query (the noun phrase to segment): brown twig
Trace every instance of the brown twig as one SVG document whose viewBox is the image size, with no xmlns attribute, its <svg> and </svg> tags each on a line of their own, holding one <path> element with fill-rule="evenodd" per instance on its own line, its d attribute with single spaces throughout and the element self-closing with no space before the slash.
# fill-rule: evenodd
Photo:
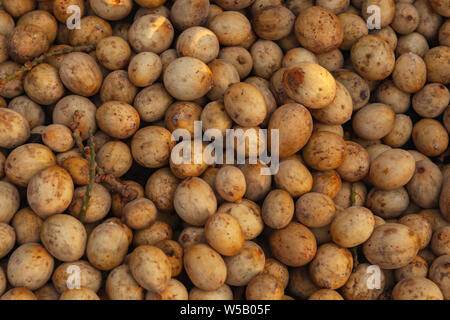
<svg viewBox="0 0 450 320">
<path fill-rule="evenodd" d="M 80 121 L 83 115 L 77 110 L 74 113 L 73 121 L 70 125 L 70 129 L 72 130 L 74 139 L 77 146 L 82 156 L 88 158 L 85 149 L 83 142 L 82 135 L 80 129 L 79 130 Z"/>
<path fill-rule="evenodd" d="M 87 52 L 91 51 L 95 49 L 95 45 L 84 45 L 80 46 L 58 49 L 56 49 L 45 53 L 40 56 L 35 58 L 31 61 L 28 61 L 17 71 L 0 80 L 0 88 L 4 87 L 8 81 L 15 79 L 20 79 L 26 71 L 30 71 L 34 67 L 42 63 L 49 57 L 60 55 L 73 52 L 81 52 L 79 51 Z"/>
<path fill-rule="evenodd" d="M 117 178 L 110 174 L 100 174 L 96 176 L 96 182 L 99 183 L 103 183 L 107 185 L 112 192 L 118 193 L 128 201 L 131 201 L 137 198 L 138 195 L 136 190 L 134 190 L 131 186 L 124 184 Z"/>
<path fill-rule="evenodd" d="M 87 185 L 82 208 L 80 212 L 80 219 L 83 223 L 90 200 L 90 192 L 92 189 L 93 182 L 105 184 L 111 191 L 118 193 L 128 201 L 131 201 L 137 198 L 138 194 L 136 190 L 125 184 L 117 178 L 110 174 L 106 174 L 101 168 L 97 166 L 96 159 L 94 138 L 90 129 L 89 132 L 89 147 L 84 147 L 79 126 L 83 115 L 77 110 L 74 114 L 73 120 L 69 127 L 73 131 L 73 136 L 82 156 L 89 160 L 90 164 L 89 181 L 88 185 Z"/>
</svg>

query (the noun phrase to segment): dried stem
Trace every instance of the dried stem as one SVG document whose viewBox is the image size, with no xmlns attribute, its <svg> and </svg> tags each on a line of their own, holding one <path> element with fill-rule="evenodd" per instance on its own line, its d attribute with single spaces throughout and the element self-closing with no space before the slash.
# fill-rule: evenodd
<svg viewBox="0 0 450 320">
<path fill-rule="evenodd" d="M 124 184 L 117 178 L 110 174 L 99 174 L 96 178 L 96 182 L 99 183 L 103 183 L 107 185 L 113 192 L 118 193 L 128 201 L 131 201 L 137 198 L 138 195 L 136 190 L 135 190 L 128 185 Z"/>
<path fill-rule="evenodd" d="M 13 79 L 20 79 L 26 71 L 30 71 L 34 67 L 42 63 L 49 57 L 60 55 L 73 52 L 81 52 L 79 51 L 87 52 L 91 51 L 95 49 L 95 45 L 84 45 L 80 46 L 58 49 L 47 52 L 36 58 L 31 61 L 28 61 L 17 71 L 0 80 L 0 88 L 3 88 L 7 82 Z"/>
<path fill-rule="evenodd" d="M 81 136 L 81 132 L 79 128 L 81 117 L 82 119 L 82 115 L 77 109 L 74 113 L 74 116 L 73 121 L 70 125 L 70 129 L 72 130 L 74 139 L 76 144 L 80 151 L 81 155 L 87 158 L 87 154 L 86 154 L 84 145 L 83 144 L 83 140 Z"/>
<path fill-rule="evenodd" d="M 84 147 L 80 131 L 78 127 L 82 116 L 77 110 L 74 114 L 74 119 L 70 126 L 76 143 L 82 156 L 90 161 L 90 175 L 89 184 L 86 190 L 91 190 L 93 182 L 105 184 L 111 190 L 119 194 L 129 201 L 136 199 L 138 195 L 136 191 L 128 185 L 124 184 L 117 178 L 110 174 L 106 174 L 101 168 L 97 166 L 95 158 L 94 139 L 91 131 L 89 129 L 89 147 Z M 86 192 L 85 203 L 86 211 L 89 200 L 88 192 Z M 93 178 L 91 178 L 91 173 L 95 174 Z"/>
<path fill-rule="evenodd" d="M 87 186 L 83 204 L 83 205 L 80 212 L 80 219 L 82 223 L 84 222 L 86 214 L 90 200 L 90 195 L 96 174 L 96 158 L 94 140 L 93 135 L 91 130 L 89 130 L 89 155 L 90 161 L 89 182 Z"/>
<path fill-rule="evenodd" d="M 117 178 L 110 174 L 106 174 L 101 168 L 97 166 L 96 159 L 94 137 L 92 132 L 89 128 L 89 135 L 88 139 L 89 147 L 84 146 L 79 127 L 83 114 L 77 110 L 74 114 L 73 120 L 69 127 L 72 130 L 75 141 L 82 156 L 90 161 L 89 182 L 85 190 L 83 205 L 80 211 L 80 220 L 84 222 L 90 199 L 90 195 L 94 182 L 104 184 L 112 191 L 118 193 L 128 201 L 136 199 L 138 195 L 137 191 L 132 188 L 128 185 L 124 184 Z"/>
</svg>

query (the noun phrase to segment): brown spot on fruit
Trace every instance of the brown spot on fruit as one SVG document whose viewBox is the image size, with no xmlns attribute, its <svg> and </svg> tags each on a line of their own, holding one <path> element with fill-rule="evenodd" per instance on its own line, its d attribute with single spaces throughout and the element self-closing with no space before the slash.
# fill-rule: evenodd
<svg viewBox="0 0 450 320">
<path fill-rule="evenodd" d="M 304 74 L 300 71 L 298 69 L 294 69 L 292 70 L 291 70 L 286 73 L 286 80 L 289 87 L 294 88 L 300 86 L 304 81 Z"/>
<path fill-rule="evenodd" d="M 398 231 L 394 228 L 390 228 L 385 230 L 384 231 L 384 235 L 387 235 L 385 236 L 390 235 L 395 233 Z"/>
</svg>

